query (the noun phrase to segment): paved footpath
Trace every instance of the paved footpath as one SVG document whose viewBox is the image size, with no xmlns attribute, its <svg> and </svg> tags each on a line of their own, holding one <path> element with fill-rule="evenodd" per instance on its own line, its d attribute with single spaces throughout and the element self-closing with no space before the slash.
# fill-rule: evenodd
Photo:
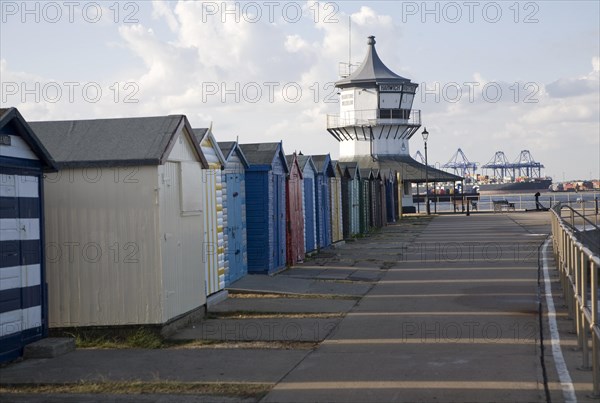
<svg viewBox="0 0 600 403">
<path fill-rule="evenodd" d="M 546 237 L 544 233 L 532 233 L 511 219 L 508 214 L 464 216 L 442 216 L 435 218 L 413 243 L 402 246 L 402 261 L 392 265 L 384 276 L 342 321 L 333 334 L 280 381 L 264 400 L 268 402 L 364 401 L 462 401 L 546 401 L 539 351 L 538 286 L 538 248 Z"/>
<path fill-rule="evenodd" d="M 275 277 L 251 276 L 234 285 L 242 290 L 286 293 L 284 298 L 255 295 L 253 299 L 232 299 L 217 306 L 212 313 L 211 332 L 221 323 L 234 330 L 248 318 L 236 318 L 241 311 L 252 311 L 253 328 L 265 321 L 293 321 L 300 330 L 305 321 L 315 339 L 307 343 L 278 346 L 277 341 L 295 342 L 286 337 L 254 337 L 269 348 L 236 343 L 247 339 L 247 332 L 229 331 L 223 345 L 201 348 L 173 348 L 153 350 L 81 350 L 50 360 L 25 360 L 0 369 L 0 384 L 25 384 L 132 381 L 162 381 L 246 384 L 259 383 L 274 387 L 262 400 L 266 402 L 488 402 L 563 401 L 565 385 L 559 383 L 551 348 L 545 347 L 546 376 L 549 381 L 548 396 L 545 390 L 539 320 L 540 301 L 546 300 L 538 291 L 538 251 L 550 230 L 548 213 L 441 215 L 431 220 L 407 220 L 361 239 L 325 252 Z M 120 401 L 254 401 L 255 397 L 225 397 L 178 395 L 13 395 L 0 396 L 0 401 Z M 575 370 L 581 359 L 574 349 L 574 336 L 567 333 L 573 324 L 566 318 L 555 273 L 551 279 L 564 358 L 571 373 L 579 401 L 587 400 L 590 372 Z M 192 327 L 179 333 L 179 339 L 213 339 Z M 544 315 L 543 332 L 547 340 L 547 322 Z M 260 316 L 266 312 L 281 312 L 275 316 Z M 332 299 L 320 295 L 344 295 Z"/>
</svg>

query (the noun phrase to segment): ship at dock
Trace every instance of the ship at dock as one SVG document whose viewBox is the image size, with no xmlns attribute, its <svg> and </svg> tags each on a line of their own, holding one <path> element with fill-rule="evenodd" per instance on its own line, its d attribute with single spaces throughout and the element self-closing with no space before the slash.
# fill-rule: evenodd
<svg viewBox="0 0 600 403">
<path fill-rule="evenodd" d="M 548 191 L 552 184 L 552 178 L 517 178 L 518 180 L 494 183 L 477 182 L 473 187 L 474 190 L 480 193 L 503 192 L 518 193 L 536 191 Z"/>
</svg>

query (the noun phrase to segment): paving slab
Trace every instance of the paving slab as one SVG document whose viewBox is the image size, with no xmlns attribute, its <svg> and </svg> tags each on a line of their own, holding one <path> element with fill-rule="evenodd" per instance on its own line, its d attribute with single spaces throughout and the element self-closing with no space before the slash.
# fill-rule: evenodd
<svg viewBox="0 0 600 403">
<path fill-rule="evenodd" d="M 318 342 L 324 340 L 339 323 L 342 317 L 328 318 L 283 318 L 275 317 L 273 318 L 233 319 L 210 319 L 189 327 L 180 330 L 170 338 L 174 340 L 207 340 L 232 341 L 261 341 L 308 342 Z"/>
<path fill-rule="evenodd" d="M 317 276 L 322 272 L 326 271 L 326 268 L 322 266 L 312 267 L 297 266 L 287 270 L 279 274 L 278 276 L 282 276 L 304 278 L 313 278 Z"/>
<path fill-rule="evenodd" d="M 325 280 L 348 280 L 352 274 L 357 270 L 353 269 L 339 269 L 337 270 L 325 270 L 318 274 L 314 279 Z"/>
<path fill-rule="evenodd" d="M 378 261 L 357 261 L 355 265 L 354 266 L 355 268 L 364 269 L 362 268 L 371 269 L 381 269 L 382 263 L 380 259 L 376 260 Z"/>
<path fill-rule="evenodd" d="M 374 282 L 380 280 L 384 274 L 384 271 L 374 271 L 356 270 L 347 278 L 352 281 L 359 281 Z"/>
<path fill-rule="evenodd" d="M 371 286 L 368 284 L 358 284 L 299 278 L 287 276 L 248 275 L 234 283 L 227 289 L 230 291 L 266 293 L 303 294 L 333 295 L 352 296 L 361 296 L 367 293 Z"/>
<path fill-rule="evenodd" d="M 332 299 L 310 298 L 230 298 L 212 307 L 208 312 L 221 313 L 241 311 L 262 312 L 297 313 L 338 313 L 347 312 L 355 305 L 357 301 L 353 299 Z"/>
<path fill-rule="evenodd" d="M 215 349 L 84 349 L 51 359 L 29 359 L 0 369 L 0 384 L 25 383 L 31 384 L 42 383 L 75 383 L 79 381 L 149 381 L 210 382 L 253 382 L 270 383 L 278 381 L 282 376 L 301 361 L 309 351 L 303 350 Z"/>
</svg>

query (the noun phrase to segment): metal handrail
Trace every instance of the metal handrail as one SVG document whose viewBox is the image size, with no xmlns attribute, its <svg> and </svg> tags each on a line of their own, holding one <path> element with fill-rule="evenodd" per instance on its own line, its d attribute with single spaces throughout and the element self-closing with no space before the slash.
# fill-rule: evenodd
<svg viewBox="0 0 600 403">
<path fill-rule="evenodd" d="M 600 326 L 598 322 L 598 302 L 600 257 L 580 241 L 576 235 L 577 229 L 574 225 L 574 220 L 570 225 L 561 215 L 562 205 L 558 203 L 551 208 L 551 219 L 553 239 L 553 250 L 566 303 L 570 315 L 573 319 L 574 330 L 577 334 L 578 346 L 582 351 L 582 368 L 590 368 L 589 358 L 590 354 L 588 342 L 591 337 L 592 343 L 592 350 L 593 392 L 594 396 L 600 396 Z M 571 209 L 572 216 L 577 212 Z"/>
<path fill-rule="evenodd" d="M 365 110 L 355 110 L 347 112 L 344 116 L 327 114 L 327 128 L 336 128 L 350 126 L 371 126 L 379 124 L 405 124 L 411 126 L 420 126 L 421 122 L 421 110 L 406 110 L 398 109 L 394 110 L 378 109 L 367 109 Z"/>
<path fill-rule="evenodd" d="M 591 237 L 587 231 L 586 224 L 591 227 L 591 231 L 592 230 L 600 231 L 600 226 L 599 226 L 591 221 L 583 214 L 578 211 L 569 205 L 565 205 L 559 202 L 552 207 L 553 211 L 557 214 L 562 218 L 562 210 L 565 209 L 569 210 L 570 223 L 563 219 L 563 222 L 570 227 L 570 228 L 580 239 L 584 239 L 592 244 L 597 241 L 592 237 Z M 575 224 L 575 218 L 577 217 L 583 221 L 583 230 L 580 230 Z"/>
</svg>

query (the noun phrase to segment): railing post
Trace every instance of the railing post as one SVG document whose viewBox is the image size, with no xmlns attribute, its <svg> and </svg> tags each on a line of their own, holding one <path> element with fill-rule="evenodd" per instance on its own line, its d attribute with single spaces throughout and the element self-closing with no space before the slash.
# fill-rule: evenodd
<svg viewBox="0 0 600 403">
<path fill-rule="evenodd" d="M 585 205 L 585 201 L 582 195 L 582 206 L 583 224 L 583 231 L 586 231 L 586 218 Z"/>
<path fill-rule="evenodd" d="M 583 349 L 584 340 L 583 335 L 584 321 L 582 317 L 582 311 L 583 311 L 581 295 L 582 295 L 580 261 L 577 250 L 573 250 L 573 269 L 575 281 L 575 308 L 577 335 L 578 345 L 579 349 Z"/>
<path fill-rule="evenodd" d="M 597 271 L 598 268 L 590 258 L 591 284 L 591 321 L 590 328 L 592 335 L 592 344 L 593 366 L 593 392 L 594 396 L 600 396 L 600 370 L 598 352 L 599 347 L 598 339 L 595 332 L 595 329 L 597 325 L 598 307 L 598 294 Z"/>
<path fill-rule="evenodd" d="M 589 357 L 589 348 L 588 344 L 589 334 L 589 325 L 587 322 L 585 313 L 588 306 L 587 289 L 588 280 L 587 267 L 587 262 L 585 254 L 580 250 L 580 265 L 582 293 L 581 297 L 582 303 L 581 315 L 582 325 L 582 337 L 583 341 L 582 348 L 582 370 L 590 370 Z"/>
<path fill-rule="evenodd" d="M 596 220 L 596 228 L 598 225 L 598 197 L 594 197 L 594 202 L 596 209 L 595 222 Z"/>
</svg>

